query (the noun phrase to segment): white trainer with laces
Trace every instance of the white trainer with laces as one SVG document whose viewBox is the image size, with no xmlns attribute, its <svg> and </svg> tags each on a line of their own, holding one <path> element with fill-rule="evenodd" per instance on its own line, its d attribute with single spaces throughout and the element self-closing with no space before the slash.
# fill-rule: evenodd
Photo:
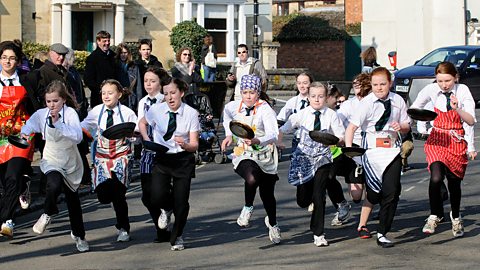
<svg viewBox="0 0 480 270">
<path fill-rule="evenodd" d="M 175 244 L 171 246 L 171 250 L 174 251 L 180 251 L 185 249 L 184 245 L 184 241 L 182 237 L 183 236 L 180 236 L 176 238 L 175 243 Z"/>
<path fill-rule="evenodd" d="M 265 219 L 265 224 L 269 230 L 269 237 L 272 243 L 277 244 L 279 244 L 281 241 L 281 232 L 279 227 L 278 226 L 278 222 L 276 225 L 272 226 L 270 225 L 268 216 L 266 216 Z"/>
<path fill-rule="evenodd" d="M 309 212 L 313 212 L 314 208 L 314 204 L 312 202 L 308 207 L 307 211 Z"/>
<path fill-rule="evenodd" d="M 323 234 L 319 236 L 315 235 L 314 236 L 314 245 L 318 247 L 327 246 L 329 245 L 328 241 L 325 239 L 325 235 Z"/>
<path fill-rule="evenodd" d="M 89 251 L 89 245 L 87 241 L 85 240 L 83 240 L 79 237 L 73 235 L 73 232 L 71 232 L 71 235 L 70 235 L 72 239 L 73 240 L 75 241 L 77 250 L 80 252 L 84 252 Z"/>
<path fill-rule="evenodd" d="M 117 242 L 126 242 L 130 241 L 130 237 L 128 232 L 122 228 L 123 229 L 118 230 L 117 235 L 118 235 L 117 238 Z"/>
<path fill-rule="evenodd" d="M 248 227 L 249 225 L 249 221 L 253 212 L 253 206 L 250 207 L 244 206 L 237 220 L 237 224 L 242 227 Z"/>
<path fill-rule="evenodd" d="M 33 227 L 33 231 L 38 234 L 43 234 L 46 228 L 50 223 L 51 221 L 51 217 L 45 213 L 41 215 L 41 216 L 37 221 Z"/>
<path fill-rule="evenodd" d="M 31 201 L 30 183 L 30 181 L 27 182 L 27 187 L 24 193 L 23 193 L 19 196 L 19 200 L 21 208 L 25 210 L 29 208 Z"/>
<path fill-rule="evenodd" d="M 460 214 L 458 218 L 453 218 L 452 216 L 452 212 L 450 212 L 450 217 L 452 224 L 452 232 L 454 237 L 462 237 L 464 234 L 464 230 L 463 221 L 461 216 Z"/>
<path fill-rule="evenodd" d="M 351 205 L 345 200 L 338 204 L 338 218 L 342 223 L 342 224 L 347 222 L 348 218 L 350 217 L 350 213 Z"/>
<path fill-rule="evenodd" d="M 14 224 L 12 220 L 7 220 L 5 223 L 1 224 L 0 231 L 0 236 L 2 235 L 7 237 L 9 238 L 13 238 L 14 228 Z"/>
<path fill-rule="evenodd" d="M 173 211 L 166 211 L 163 209 L 161 209 L 161 213 L 158 219 L 158 227 L 163 230 L 164 229 L 166 229 L 170 223 L 171 217 Z"/>
<path fill-rule="evenodd" d="M 423 233 L 428 234 L 433 234 L 435 231 L 435 229 L 443 218 L 441 219 L 439 218 L 435 215 L 431 215 L 426 219 L 426 223 L 422 229 Z"/>
</svg>

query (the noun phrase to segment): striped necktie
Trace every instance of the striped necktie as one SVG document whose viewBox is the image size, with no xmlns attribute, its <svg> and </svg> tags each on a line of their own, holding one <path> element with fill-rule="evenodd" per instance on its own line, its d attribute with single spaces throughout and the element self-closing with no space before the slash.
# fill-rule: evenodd
<svg viewBox="0 0 480 270">
<path fill-rule="evenodd" d="M 301 104 L 302 102 L 300 109 L 301 110 L 305 108 L 305 107 L 309 105 L 309 104 L 308 100 L 301 100 Z"/>
<path fill-rule="evenodd" d="M 443 92 L 444 96 L 445 94 L 446 100 L 446 105 L 447 111 L 453 110 L 452 109 L 451 104 L 451 100 L 450 96 L 452 95 L 452 92 Z"/>
<path fill-rule="evenodd" d="M 318 130 L 317 131 L 321 130 L 321 126 L 320 117 L 321 112 L 319 111 L 315 111 L 314 113 L 315 117 L 314 124 L 314 130 Z"/>
<path fill-rule="evenodd" d="M 176 114 L 178 113 L 170 112 L 169 113 L 169 120 L 168 124 L 167 131 L 163 137 L 164 139 L 164 141 L 168 141 L 172 136 L 174 132 L 176 129 Z"/>
<path fill-rule="evenodd" d="M 384 101 L 379 99 L 378 101 L 382 103 L 384 105 L 385 111 L 375 125 L 376 132 L 377 131 L 383 130 L 384 127 L 388 121 L 390 117 L 391 113 L 391 101 L 392 100 L 388 99 Z"/>
<path fill-rule="evenodd" d="M 13 81 L 14 80 L 10 78 L 9 80 L 8 78 L 9 84 L 8 86 L 14 86 Z"/>
<path fill-rule="evenodd" d="M 107 129 L 112 126 L 113 126 L 114 121 L 113 120 L 113 110 L 109 109 L 106 110 L 108 114 L 107 118 L 106 127 Z"/>
<path fill-rule="evenodd" d="M 245 107 L 246 112 L 246 116 L 250 116 L 251 111 L 253 111 L 255 107 L 256 106 L 253 106 L 249 108 L 247 107 Z"/>
</svg>

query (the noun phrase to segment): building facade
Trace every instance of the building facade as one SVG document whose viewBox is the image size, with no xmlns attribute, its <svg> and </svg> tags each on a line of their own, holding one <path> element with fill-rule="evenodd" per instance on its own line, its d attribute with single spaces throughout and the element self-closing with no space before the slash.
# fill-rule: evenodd
<svg viewBox="0 0 480 270">
<path fill-rule="evenodd" d="M 147 38 L 153 41 L 153 52 L 163 63 L 170 64 L 174 58 L 174 53 L 170 45 L 169 34 L 174 25 L 184 20 L 194 20 L 205 28 L 214 37 L 214 41 L 219 49 L 219 61 L 233 61 L 236 56 L 235 52 L 236 45 L 240 43 L 252 44 L 253 26 L 253 0 L 152 0 L 20 0 L 1 0 L 0 5 L 0 40 L 19 38 L 22 40 L 48 44 L 59 42 L 76 50 L 85 50 L 90 51 L 95 48 L 95 34 L 101 30 L 105 30 L 112 34 L 112 44 L 118 44 L 122 42 L 135 42 L 140 38 Z M 260 37 L 258 42 L 271 41 L 271 0 L 259 0 L 260 5 L 258 21 Z"/>
</svg>

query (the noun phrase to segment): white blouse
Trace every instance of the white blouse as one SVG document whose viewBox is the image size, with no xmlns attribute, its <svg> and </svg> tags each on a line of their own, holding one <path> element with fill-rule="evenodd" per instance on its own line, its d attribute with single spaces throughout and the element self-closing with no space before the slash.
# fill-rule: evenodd
<svg viewBox="0 0 480 270">
<path fill-rule="evenodd" d="M 353 116 L 349 122 L 358 127 L 363 131 L 372 133 L 376 131 L 375 125 L 384 113 L 385 109 L 383 104 L 372 92 L 361 100 Z M 391 130 L 390 126 L 392 122 L 405 123 L 405 122 L 410 123 L 410 119 L 406 112 L 407 108 L 405 102 L 402 97 L 395 93 L 390 92 L 387 98 L 391 100 L 391 114 L 383 130 Z"/>
<path fill-rule="evenodd" d="M 91 134 L 96 134 L 96 130 L 98 126 L 98 119 L 103 107 L 102 119 L 100 119 L 100 129 L 105 130 L 106 128 L 106 124 L 108 116 L 107 107 L 102 105 L 104 104 L 99 104 L 89 111 L 87 116 L 81 123 L 82 127 L 94 133 Z M 114 125 L 122 123 L 121 117 L 119 112 L 121 111 L 124 122 L 130 122 L 137 123 L 137 117 L 134 111 L 123 105 L 113 107 L 113 115 Z"/>
<path fill-rule="evenodd" d="M 165 141 L 163 137 L 168 129 L 169 115 L 170 109 L 167 103 L 155 103 L 144 116 L 145 119 L 150 126 L 154 127 L 153 134 L 154 142 L 161 144 L 169 148 L 168 153 L 179 153 L 185 151 L 174 140 L 174 136 L 181 136 L 185 142 L 189 141 L 190 132 L 197 132 L 200 130 L 200 126 L 198 116 L 198 112 L 194 109 L 186 104 L 182 103 L 176 113 L 176 130 L 169 140 Z"/>
<path fill-rule="evenodd" d="M 74 143 L 77 144 L 81 142 L 83 137 L 79 119 L 77 112 L 72 108 L 64 105 L 63 109 L 59 111 L 60 116 L 56 123 L 53 124 L 57 132 L 58 132 L 64 137 L 70 140 Z M 42 133 L 43 138 L 45 139 L 45 131 L 47 124 L 47 119 L 50 114 L 50 109 L 46 108 L 43 108 L 38 110 L 33 114 L 22 128 L 20 133 L 28 135 L 32 133 Z"/>
<path fill-rule="evenodd" d="M 255 125 L 258 130 L 263 131 L 265 135 L 260 137 L 256 137 L 260 142 L 260 146 L 265 146 L 276 142 L 278 138 L 278 125 L 276 119 L 277 119 L 275 111 L 273 110 L 267 102 L 263 101 L 260 105 L 256 106 L 255 112 L 251 111 L 251 115 L 255 114 L 252 126 Z M 241 100 L 238 100 L 229 102 L 225 107 L 223 117 L 224 117 L 223 126 L 225 130 L 225 136 L 232 136 L 232 132 L 229 128 L 229 125 L 232 120 L 240 120 L 241 117 L 246 115 L 246 107 Z"/>
<path fill-rule="evenodd" d="M 140 100 L 138 105 L 137 116 L 138 120 L 142 119 L 144 117 L 145 113 L 145 107 L 148 106 L 152 107 L 154 104 L 161 103 L 164 101 L 164 95 L 160 93 L 158 93 L 158 94 L 152 97 L 148 95 L 147 95 Z M 156 99 L 156 103 L 153 103 L 153 105 L 149 99 L 148 101 L 148 98 L 152 99 L 154 98 Z M 138 131 L 138 122 L 135 130 Z"/>
<path fill-rule="evenodd" d="M 304 109 L 305 107 L 306 109 L 308 101 L 307 97 L 302 97 L 300 94 L 296 96 L 291 98 L 287 101 L 285 105 L 280 111 L 277 116 L 277 119 L 281 121 L 287 121 L 288 118 L 293 114 L 300 112 L 302 106 L 302 100 L 306 100 L 303 103 L 305 103 Z"/>
</svg>

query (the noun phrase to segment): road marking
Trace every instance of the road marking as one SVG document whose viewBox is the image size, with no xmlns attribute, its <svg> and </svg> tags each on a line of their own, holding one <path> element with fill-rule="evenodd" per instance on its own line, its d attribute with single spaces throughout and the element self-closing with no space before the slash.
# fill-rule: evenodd
<svg viewBox="0 0 480 270">
<path fill-rule="evenodd" d="M 414 189 L 416 187 L 414 186 L 408 188 L 404 191 L 407 192 L 408 192 Z"/>
<path fill-rule="evenodd" d="M 419 181 L 416 183 L 422 183 L 430 179 L 430 177 L 426 177 L 424 178 L 423 178 Z"/>
<path fill-rule="evenodd" d="M 276 98 L 274 98 L 275 101 L 283 103 L 287 103 L 287 101 L 285 100 L 280 99 Z"/>
</svg>

